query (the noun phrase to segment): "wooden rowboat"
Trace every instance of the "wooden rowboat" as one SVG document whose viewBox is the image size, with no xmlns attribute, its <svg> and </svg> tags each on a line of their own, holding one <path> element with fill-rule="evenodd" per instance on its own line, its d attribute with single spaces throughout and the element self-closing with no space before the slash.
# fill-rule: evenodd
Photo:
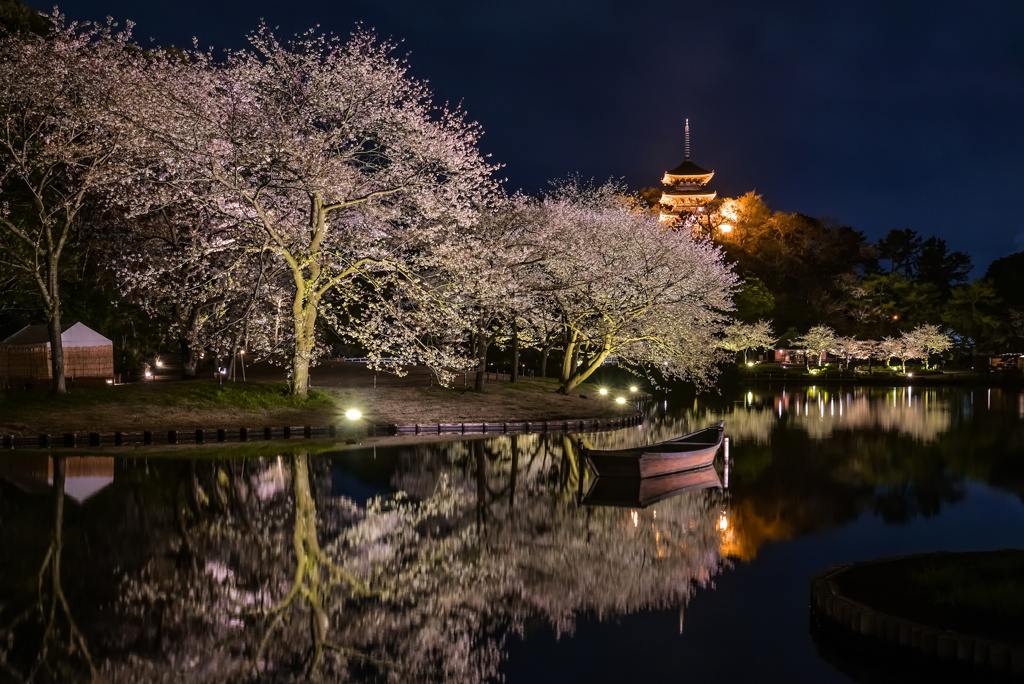
<svg viewBox="0 0 1024 684">
<path fill-rule="evenodd" d="M 644 478 L 703 468 L 712 464 L 724 437 L 724 421 L 720 421 L 716 427 L 711 427 L 667 441 L 641 447 L 617 450 L 602 450 L 582 449 L 582 453 L 598 477 L 625 478 Z"/>
<path fill-rule="evenodd" d="M 581 503 L 585 505 L 602 506 L 613 506 L 633 508 L 645 508 L 653 504 L 682 494 L 686 492 L 709 488 L 722 488 L 722 481 L 714 466 L 665 475 L 638 479 L 611 477 L 598 477 L 591 484 Z"/>
</svg>

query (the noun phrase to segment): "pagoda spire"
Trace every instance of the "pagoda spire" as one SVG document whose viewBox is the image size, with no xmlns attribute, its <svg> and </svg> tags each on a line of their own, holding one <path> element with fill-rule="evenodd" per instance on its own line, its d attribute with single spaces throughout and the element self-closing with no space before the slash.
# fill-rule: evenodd
<svg viewBox="0 0 1024 684">
<path fill-rule="evenodd" d="M 690 161 L 690 145 L 689 128 L 688 117 L 685 120 L 684 132 L 685 142 L 685 156 L 684 161 Z"/>
</svg>

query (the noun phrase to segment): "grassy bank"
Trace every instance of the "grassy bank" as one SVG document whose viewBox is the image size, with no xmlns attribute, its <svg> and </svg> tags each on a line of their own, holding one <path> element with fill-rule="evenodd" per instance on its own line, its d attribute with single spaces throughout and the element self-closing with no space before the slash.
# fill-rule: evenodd
<svg viewBox="0 0 1024 684">
<path fill-rule="evenodd" d="M 402 424 L 450 422 L 502 422 L 612 417 L 633 414 L 632 402 L 619 406 L 610 398 L 599 395 L 596 386 L 583 385 L 570 396 L 556 394 L 557 380 L 524 377 L 516 383 L 490 381 L 481 393 L 462 386 L 444 388 L 415 377 L 392 379 L 375 388 L 370 382 L 344 382 L 312 388 L 306 401 L 288 395 L 282 382 L 218 383 L 212 380 L 172 381 L 73 390 L 58 398 L 44 391 L 14 391 L 0 395 L 0 433 L 27 436 L 41 433 L 134 431 L 202 428 L 207 429 L 291 425 L 319 425 L 342 424 L 346 409 L 356 408 L 363 414 L 365 423 Z"/>
</svg>

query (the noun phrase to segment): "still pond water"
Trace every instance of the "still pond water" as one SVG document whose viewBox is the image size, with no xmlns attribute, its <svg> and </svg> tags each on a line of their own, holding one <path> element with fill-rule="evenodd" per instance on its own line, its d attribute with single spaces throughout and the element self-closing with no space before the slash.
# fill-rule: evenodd
<svg viewBox="0 0 1024 684">
<path fill-rule="evenodd" d="M 398 446 L 361 447 L 278 443 L 160 455 L 136 449 L 122 456 L 52 459 L 40 452 L 4 456 L 0 464 L 0 681 L 88 681 L 91 666 L 108 682 L 302 681 L 311 668 L 325 681 L 565 681 L 820 682 L 877 681 L 817 644 L 808 627 L 808 580 L 835 564 L 924 551 L 990 550 L 1024 545 L 1024 393 L 1002 389 L 853 389 L 761 386 L 732 397 L 647 404 L 643 426 L 582 436 L 592 447 L 630 446 L 663 439 L 725 421 L 729 455 L 720 454 L 714 477 L 656 502 L 641 501 L 639 492 L 617 492 L 619 506 L 594 505 L 593 476 L 579 469 L 574 436 L 536 434 L 435 443 L 412 437 Z"/>
</svg>

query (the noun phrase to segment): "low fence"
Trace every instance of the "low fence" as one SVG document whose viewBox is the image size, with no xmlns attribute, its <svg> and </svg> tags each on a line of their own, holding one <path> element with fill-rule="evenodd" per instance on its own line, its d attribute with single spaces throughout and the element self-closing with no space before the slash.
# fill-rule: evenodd
<svg viewBox="0 0 1024 684">
<path fill-rule="evenodd" d="M 187 445 L 191 444 L 234 443 L 315 438 L 344 439 L 348 443 L 358 443 L 358 438 L 407 434 L 426 435 L 437 434 L 492 434 L 558 432 L 580 432 L 610 430 L 639 425 L 643 416 L 636 416 L 614 419 L 509 422 L 497 423 L 455 423 L 400 425 L 373 425 L 358 430 L 351 427 L 325 426 L 292 426 L 253 428 L 176 430 L 131 432 L 42 434 L 32 437 L 4 435 L 0 439 L 0 447 L 4 450 L 31 448 L 67 448 L 116 446 Z"/>
<path fill-rule="evenodd" d="M 483 433 L 524 433 L 547 432 L 580 432 L 610 430 L 639 425 L 642 421 L 640 414 L 630 417 L 611 419 L 509 422 L 495 423 L 460 423 L 420 424 L 401 426 L 394 426 L 397 434 L 435 434 L 458 433 L 464 434 Z"/>
</svg>

